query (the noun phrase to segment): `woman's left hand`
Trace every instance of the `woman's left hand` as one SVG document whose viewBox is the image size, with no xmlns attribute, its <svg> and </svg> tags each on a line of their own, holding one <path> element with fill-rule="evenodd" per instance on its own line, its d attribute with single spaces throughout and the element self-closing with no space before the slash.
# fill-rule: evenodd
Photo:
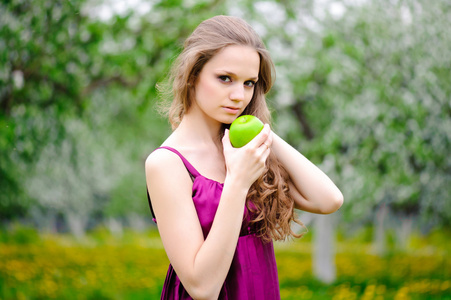
<svg viewBox="0 0 451 300">
<path fill-rule="evenodd" d="M 241 181 L 248 189 L 266 170 L 266 161 L 271 151 L 271 147 L 273 139 L 273 134 L 268 124 L 266 124 L 260 133 L 246 145 L 240 148 L 235 148 L 231 145 L 229 137 L 229 132 L 226 128 L 222 142 L 223 142 L 223 148 L 227 170 L 227 175 Z"/>
</svg>

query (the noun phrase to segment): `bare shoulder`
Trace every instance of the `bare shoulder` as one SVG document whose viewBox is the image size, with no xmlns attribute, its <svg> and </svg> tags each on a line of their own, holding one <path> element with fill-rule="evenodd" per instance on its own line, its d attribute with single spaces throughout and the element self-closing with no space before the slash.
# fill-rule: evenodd
<svg viewBox="0 0 451 300">
<path fill-rule="evenodd" d="M 158 149 L 149 154 L 145 162 L 146 173 L 149 169 L 151 171 L 153 170 L 158 171 L 166 169 L 168 165 L 172 165 L 176 164 L 180 160 L 176 154 L 170 151 L 162 149 Z"/>
<path fill-rule="evenodd" d="M 177 154 L 176 154 L 171 151 L 163 149 L 159 149 L 152 152 L 147 158 L 145 162 L 145 168 L 147 177 L 153 173 L 157 173 L 161 176 L 165 174 L 170 174 L 175 172 L 179 173 L 185 169 L 183 163 Z"/>
<path fill-rule="evenodd" d="M 150 171 L 155 171 L 164 172 L 167 170 L 173 170 L 173 168 L 184 168 L 183 163 L 180 158 L 177 154 L 167 149 L 161 148 L 157 148 L 149 154 L 145 162 L 146 175 Z M 177 148 L 177 137 L 176 132 L 173 132 L 165 141 L 162 146 L 168 146 Z"/>
<path fill-rule="evenodd" d="M 188 173 L 182 161 L 179 156 L 171 151 L 164 149 L 159 149 L 152 152 L 147 158 L 145 162 L 145 170 L 148 186 L 149 188 L 152 187 L 170 184 L 175 184 L 189 187 L 192 183 Z"/>
<path fill-rule="evenodd" d="M 180 231 L 180 227 L 186 226 L 187 220 L 191 219 L 194 225 L 199 227 L 196 211 L 192 199 L 192 191 L 193 183 L 187 170 L 183 162 L 177 154 L 165 149 L 158 149 L 150 154 L 147 158 L 145 164 L 145 171 L 147 188 L 155 216 L 158 221 L 158 226 L 161 236 L 169 237 L 179 235 L 173 231 L 176 229 Z"/>
</svg>

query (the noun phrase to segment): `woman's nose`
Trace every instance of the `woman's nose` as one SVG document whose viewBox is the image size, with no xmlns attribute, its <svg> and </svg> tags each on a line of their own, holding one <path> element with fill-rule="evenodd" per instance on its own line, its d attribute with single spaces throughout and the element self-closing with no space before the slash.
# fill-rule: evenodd
<svg viewBox="0 0 451 300">
<path fill-rule="evenodd" d="M 245 96 L 244 86 L 240 84 L 239 85 L 237 84 L 233 89 L 230 94 L 230 99 L 232 100 L 239 101 L 243 101 Z"/>
</svg>

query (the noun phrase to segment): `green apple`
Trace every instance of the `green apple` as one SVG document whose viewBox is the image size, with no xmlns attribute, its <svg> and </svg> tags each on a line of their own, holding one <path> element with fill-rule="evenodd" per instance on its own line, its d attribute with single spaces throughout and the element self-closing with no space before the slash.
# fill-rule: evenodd
<svg viewBox="0 0 451 300">
<path fill-rule="evenodd" d="M 252 115 L 242 115 L 232 122 L 229 131 L 229 136 L 231 143 L 235 148 L 239 148 L 244 146 L 256 136 L 260 133 L 264 126 L 263 122 L 256 117 Z"/>
</svg>

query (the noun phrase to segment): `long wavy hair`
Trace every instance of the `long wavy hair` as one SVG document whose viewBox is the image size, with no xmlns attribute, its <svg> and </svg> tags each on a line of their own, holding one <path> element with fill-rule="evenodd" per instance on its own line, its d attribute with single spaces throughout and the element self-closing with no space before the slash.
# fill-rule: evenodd
<svg viewBox="0 0 451 300">
<path fill-rule="evenodd" d="M 222 49 L 228 46 L 235 45 L 248 46 L 254 48 L 260 56 L 260 68 L 252 99 L 242 114 L 254 115 L 265 123 L 270 123 L 270 112 L 267 106 L 265 96 L 270 90 L 275 79 L 275 70 L 273 62 L 264 44 L 259 36 L 249 24 L 240 18 L 220 15 L 203 21 L 185 41 L 183 50 L 174 63 L 165 86 L 159 86 L 160 92 L 170 95 L 172 102 L 165 110 L 173 129 L 177 128 L 184 115 L 190 108 L 194 100 L 195 90 L 195 82 L 204 65 L 217 53 Z M 290 237 L 299 237 L 303 234 L 296 234 L 291 228 L 292 221 L 304 226 L 298 219 L 294 211 L 294 202 L 289 193 L 288 183 L 290 179 L 286 171 L 272 152 L 267 161 L 267 172 L 260 177 L 251 187 L 248 193 L 246 204 L 248 209 L 251 213 L 251 226 L 254 232 L 265 241 L 276 240 L 283 240 Z M 230 124 L 223 124 L 225 129 Z"/>
</svg>

